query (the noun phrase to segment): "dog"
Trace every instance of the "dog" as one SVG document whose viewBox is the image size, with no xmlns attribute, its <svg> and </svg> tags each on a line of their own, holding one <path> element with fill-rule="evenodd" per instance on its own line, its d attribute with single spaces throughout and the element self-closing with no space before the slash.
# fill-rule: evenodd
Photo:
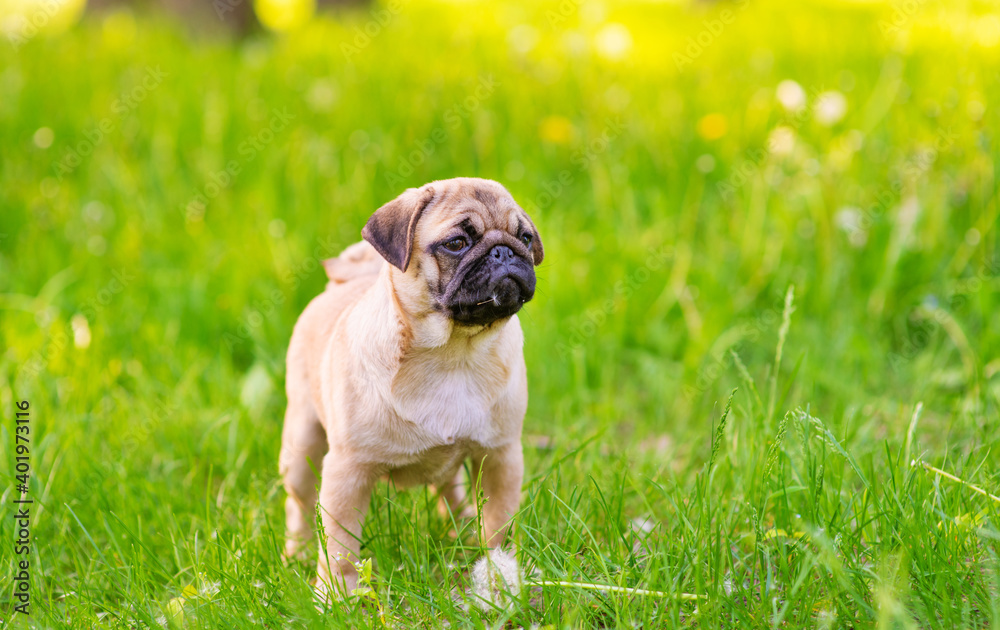
<svg viewBox="0 0 1000 630">
<path fill-rule="evenodd" d="M 323 262 L 330 281 L 324 292 L 310 302 L 293 329 L 287 356 L 286 409 L 279 466 L 286 493 L 286 556 L 302 558 L 311 538 L 317 497 L 314 468 L 320 471 L 319 503 L 326 548 L 321 543 L 316 588 L 321 595 L 350 594 L 356 587 L 362 525 L 375 483 L 385 477 L 398 487 L 429 483 L 440 493 L 444 508 L 459 514 L 466 497 L 461 465 L 469 460 L 473 490 L 484 495 L 479 536 L 489 549 L 501 548 L 511 519 L 519 508 L 523 471 L 521 432 L 528 399 L 522 332 L 516 313 L 535 295 L 535 268 L 544 258 L 542 240 L 532 220 L 499 182 L 476 178 L 454 178 L 407 190 L 374 212 L 361 232 L 364 240 L 349 247 L 336 258 Z"/>
</svg>

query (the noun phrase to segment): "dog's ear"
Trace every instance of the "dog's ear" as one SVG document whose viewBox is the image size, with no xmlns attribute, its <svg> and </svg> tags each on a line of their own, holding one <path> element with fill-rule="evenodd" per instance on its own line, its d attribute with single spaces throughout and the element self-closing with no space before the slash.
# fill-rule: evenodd
<svg viewBox="0 0 1000 630">
<path fill-rule="evenodd" d="M 530 226 L 533 236 L 531 244 L 531 249 L 533 260 L 535 266 L 539 265 L 543 260 L 544 256 L 544 250 L 539 231 L 529 216 L 527 220 Z"/>
<path fill-rule="evenodd" d="M 434 189 L 430 186 L 409 189 L 392 201 L 385 204 L 372 215 L 362 230 L 363 239 L 370 243 L 386 261 L 405 272 L 411 257 L 417 222 L 434 197 Z"/>
</svg>

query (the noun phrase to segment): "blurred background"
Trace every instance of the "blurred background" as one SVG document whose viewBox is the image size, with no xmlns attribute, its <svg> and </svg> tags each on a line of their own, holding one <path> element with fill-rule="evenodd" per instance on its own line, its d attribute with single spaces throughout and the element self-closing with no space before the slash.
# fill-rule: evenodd
<svg viewBox="0 0 1000 630">
<path fill-rule="evenodd" d="M 557 342 L 559 361 L 541 347 L 535 373 L 555 391 L 585 383 L 586 400 L 546 399 L 543 409 L 577 422 L 591 405 L 618 400 L 624 387 L 646 417 L 663 406 L 658 391 L 694 386 L 668 414 L 683 422 L 688 402 L 713 390 L 729 349 L 775 333 L 759 312 L 779 308 L 787 285 L 796 284 L 806 317 L 800 335 L 829 341 L 815 360 L 849 369 L 850 384 L 816 373 L 818 393 L 913 391 L 912 360 L 942 362 L 933 387 L 950 391 L 997 372 L 996 362 L 977 375 L 967 351 L 993 356 L 997 341 L 982 303 L 996 286 L 992 95 L 999 85 L 1000 16 L 991 2 L 565 2 L 555 3 L 407 2 L 320 4 L 304 0 L 122 2 L 69 0 L 4 0 L 0 20 L 6 40 L 1 78 L 3 131 L 3 291 L 30 296 L 26 315 L 6 312 L 9 358 L 25 361 L 33 350 L 69 362 L 113 361 L 115 378 L 128 378 L 128 368 L 165 369 L 177 355 L 149 364 L 147 343 L 217 359 L 215 344 L 237 374 L 255 365 L 276 375 L 293 318 L 324 281 L 315 261 L 354 241 L 369 212 L 407 187 L 461 174 L 494 178 L 507 185 L 544 228 L 548 252 L 540 298 L 527 313 L 529 334 Z M 965 342 L 950 350 L 935 346 L 951 330 L 932 318 L 938 308 L 960 321 Z M 74 338 L 60 350 L 45 342 L 59 329 Z M 135 278 L 119 291 L 100 292 L 126 271 Z"/>
<path fill-rule="evenodd" d="M 924 446 L 939 453 L 953 447 L 972 460 L 996 441 L 1000 392 L 1000 255 L 997 250 L 997 98 L 1000 87 L 1000 3 L 983 1 L 750 0 L 690 2 L 563 0 L 559 2 L 234 0 L 131 2 L 68 0 L 0 0 L 0 404 L 26 398 L 43 410 L 36 464 L 53 505 L 69 505 L 84 525 L 99 528 L 98 510 L 172 499 L 177 492 L 250 497 L 250 512 L 276 517 L 275 466 L 283 407 L 284 353 L 295 318 L 326 282 L 319 262 L 357 240 L 370 212 L 408 187 L 461 174 L 503 182 L 540 227 L 546 250 L 536 298 L 522 313 L 532 391 L 525 432 L 538 449 L 593 437 L 662 472 L 700 463 L 718 403 L 737 385 L 780 377 L 777 399 L 820 413 L 864 452 L 904 433 L 915 402 L 924 401 Z M 794 309 L 781 363 L 774 360 L 786 293 L 794 286 Z M 73 519 L 54 515 L 49 540 L 71 535 Z M 76 552 L 52 550 L 63 561 L 68 572 Z M 995 481 L 998 467 L 991 462 L 982 473 Z"/>
</svg>

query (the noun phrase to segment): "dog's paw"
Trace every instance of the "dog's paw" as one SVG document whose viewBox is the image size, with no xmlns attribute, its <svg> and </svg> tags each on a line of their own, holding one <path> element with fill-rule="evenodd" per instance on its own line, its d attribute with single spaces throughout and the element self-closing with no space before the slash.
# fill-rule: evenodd
<svg viewBox="0 0 1000 630">
<path fill-rule="evenodd" d="M 330 587 L 327 583 L 321 580 L 317 580 L 313 587 L 313 601 L 315 609 L 320 613 L 329 612 L 336 603 L 340 600 L 339 591 Z"/>
<path fill-rule="evenodd" d="M 356 593 L 359 586 L 359 569 L 366 569 L 365 583 L 361 586 L 367 586 L 371 580 L 371 560 L 355 564 L 344 561 L 342 566 L 338 564 L 341 559 L 339 555 L 337 557 L 338 563 L 330 563 L 334 566 L 331 572 L 323 562 L 318 568 L 314 584 L 314 601 L 318 611 L 328 610 Z"/>
<path fill-rule="evenodd" d="M 472 595 L 477 606 L 485 612 L 497 608 L 507 609 L 520 594 L 523 580 L 520 569 L 513 554 L 500 549 L 493 549 L 486 555 L 476 562 L 472 571 Z"/>
<path fill-rule="evenodd" d="M 326 580 L 317 578 L 313 587 L 313 598 L 315 607 L 318 612 L 326 612 L 331 610 L 334 606 L 338 605 L 345 599 L 343 589 L 333 586 Z"/>
</svg>

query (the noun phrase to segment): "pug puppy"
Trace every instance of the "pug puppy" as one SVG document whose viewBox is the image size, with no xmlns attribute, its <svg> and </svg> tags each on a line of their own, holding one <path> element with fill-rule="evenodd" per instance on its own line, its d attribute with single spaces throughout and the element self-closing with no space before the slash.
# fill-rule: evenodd
<svg viewBox="0 0 1000 630">
<path fill-rule="evenodd" d="M 286 491 L 287 557 L 300 556 L 311 538 L 317 494 L 314 467 L 321 472 L 319 500 L 325 544 L 320 546 L 317 589 L 324 596 L 333 589 L 349 594 L 356 586 L 362 524 L 375 482 L 384 477 L 397 486 L 433 484 L 448 508 L 458 512 L 464 501 L 461 465 L 468 459 L 473 483 L 480 482 L 484 500 L 481 535 L 488 548 L 498 548 L 519 505 L 523 471 L 521 433 L 528 397 L 522 333 L 516 313 L 535 295 L 535 267 L 543 261 L 543 243 L 531 219 L 499 182 L 475 178 L 455 178 L 410 189 L 375 211 L 362 230 L 363 240 L 324 264 L 330 280 L 326 290 L 309 304 L 294 327 L 287 356 L 287 403 L 279 467 Z"/>
</svg>

